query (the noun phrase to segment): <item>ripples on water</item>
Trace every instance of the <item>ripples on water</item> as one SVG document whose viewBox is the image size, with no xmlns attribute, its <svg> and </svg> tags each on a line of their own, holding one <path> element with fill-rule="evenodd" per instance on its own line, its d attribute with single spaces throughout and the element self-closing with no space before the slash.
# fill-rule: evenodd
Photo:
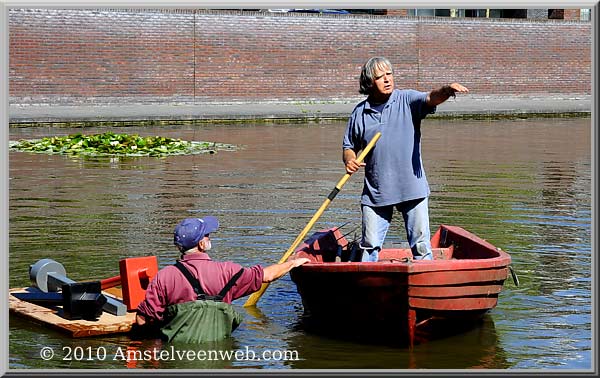
<svg viewBox="0 0 600 378">
<path fill-rule="evenodd" d="M 272 284 L 260 301 L 256 312 L 248 313 L 240 299 L 236 305 L 247 319 L 228 342 L 213 348 L 298 350 L 300 361 L 169 362 L 144 361 L 135 366 L 122 362 L 82 362 L 42 361 L 38 356 L 41 346 L 103 346 L 109 348 L 162 348 L 149 342 L 136 344 L 124 336 L 71 340 L 58 333 L 10 316 L 10 368 L 158 368 L 199 369 L 203 368 L 406 369 L 587 369 L 591 368 L 591 160 L 589 119 L 536 120 L 483 122 L 426 120 L 423 126 L 423 159 L 432 191 L 430 217 L 433 232 L 442 223 L 462 226 L 510 253 L 521 284 L 517 288 L 509 277 L 497 305 L 479 328 L 417 346 L 414 350 L 368 345 L 311 334 L 302 327 L 302 302 L 289 275 Z M 124 132 L 231 143 L 244 147 L 238 151 L 188 157 L 117 159 L 84 159 L 10 152 L 10 252 L 9 287 L 28 286 L 28 265 L 46 256 L 61 262 L 72 279 L 104 278 L 118 274 L 118 259 L 149 254 L 157 255 L 161 266 L 173 263 L 177 256 L 172 245 L 172 228 L 184 217 L 211 214 L 220 218 L 221 228 L 214 235 L 214 259 L 228 259 L 245 265 L 275 263 L 284 253 L 344 173 L 341 161 L 341 137 L 345 123 L 310 125 L 234 125 L 146 128 L 125 128 Z M 353 237 L 360 222 L 359 198 L 362 177 L 352 177 L 312 230 L 349 223 L 344 229 Z M 78 129 L 10 129 L 11 139 L 68 134 Z M 387 240 L 391 244 L 405 241 L 401 218 L 396 216 Z M 106 131 L 99 129 L 85 129 L 89 133 Z"/>
</svg>

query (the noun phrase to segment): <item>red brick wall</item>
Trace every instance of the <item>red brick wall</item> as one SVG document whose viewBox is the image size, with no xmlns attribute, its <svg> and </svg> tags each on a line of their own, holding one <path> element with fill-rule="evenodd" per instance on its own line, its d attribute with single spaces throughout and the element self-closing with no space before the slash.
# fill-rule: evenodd
<svg viewBox="0 0 600 378">
<path fill-rule="evenodd" d="M 462 82 L 476 95 L 507 94 L 591 94 L 591 24 L 571 21 L 553 21 L 438 19 L 377 16 L 274 14 L 183 10 L 179 11 L 105 10 L 10 9 L 9 14 L 10 103 L 145 102 L 273 101 L 357 99 L 357 78 L 363 61 L 374 55 L 387 56 L 395 66 L 398 86 L 427 90 L 452 81 Z"/>
<path fill-rule="evenodd" d="M 525 22 L 512 20 L 499 22 L 465 21 L 457 25 L 446 23 L 419 23 L 420 47 L 420 84 L 427 88 L 433 86 L 437 83 L 455 80 L 465 84 L 472 92 L 486 94 L 508 94 L 591 93 L 591 38 L 589 24 L 554 22 Z"/>
<path fill-rule="evenodd" d="M 129 12 L 67 11 L 45 10 L 9 10 L 9 93 L 18 103 L 20 98 L 42 101 L 67 101 L 71 99 L 126 97 L 165 97 L 171 100 L 187 99 L 193 100 L 194 63 L 193 59 L 194 31 L 193 14 L 133 13 Z"/>
</svg>

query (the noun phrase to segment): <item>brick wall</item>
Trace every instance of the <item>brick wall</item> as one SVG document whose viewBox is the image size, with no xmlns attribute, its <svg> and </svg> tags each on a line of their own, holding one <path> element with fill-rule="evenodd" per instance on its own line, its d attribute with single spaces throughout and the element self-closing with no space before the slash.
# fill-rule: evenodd
<svg viewBox="0 0 600 378">
<path fill-rule="evenodd" d="M 193 100 L 194 86 L 194 23 L 192 14 L 137 12 L 65 11 L 49 10 L 9 10 L 9 92 L 14 101 L 67 102 L 74 99 L 126 97 L 162 97 L 172 100 Z"/>
<path fill-rule="evenodd" d="M 100 10 L 10 9 L 9 14 L 9 90 L 11 103 L 148 102 L 273 101 L 357 99 L 359 69 L 365 60 L 374 55 L 386 55 L 395 65 L 398 86 L 427 90 L 452 81 L 460 81 L 476 95 L 583 94 L 591 94 L 591 24 L 571 21 L 546 21 L 416 18 L 385 16 L 274 14 L 195 10 Z"/>
</svg>

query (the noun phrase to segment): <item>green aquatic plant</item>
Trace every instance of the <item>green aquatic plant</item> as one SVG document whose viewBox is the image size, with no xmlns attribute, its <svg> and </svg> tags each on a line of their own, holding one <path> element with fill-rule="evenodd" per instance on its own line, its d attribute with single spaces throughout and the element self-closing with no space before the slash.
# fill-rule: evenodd
<svg viewBox="0 0 600 378">
<path fill-rule="evenodd" d="M 219 150 L 235 150 L 236 146 L 227 144 L 199 141 L 186 141 L 178 139 L 156 136 L 143 137 L 143 136 L 107 132 L 102 134 L 84 135 L 80 133 L 64 136 L 45 137 L 41 139 L 13 141 L 9 142 L 9 149 L 14 150 L 38 153 L 95 156 L 152 156 L 159 157 L 173 155 L 184 155 L 206 153 L 215 153 Z"/>
</svg>

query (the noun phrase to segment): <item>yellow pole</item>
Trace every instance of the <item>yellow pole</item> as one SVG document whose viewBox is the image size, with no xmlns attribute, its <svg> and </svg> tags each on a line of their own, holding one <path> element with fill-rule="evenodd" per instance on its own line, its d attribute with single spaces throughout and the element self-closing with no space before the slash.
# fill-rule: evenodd
<svg viewBox="0 0 600 378">
<path fill-rule="evenodd" d="M 296 238 L 292 244 L 279 261 L 278 263 L 284 263 L 304 239 L 307 234 L 328 206 L 348 180 L 351 174 L 346 173 L 339 181 L 327 198 L 308 223 Z M 260 289 L 251 295 L 250 296 L 244 305 L 246 307 L 255 305 L 268 287 L 270 283 L 263 283 Z M 374 136 L 356 159 L 358 163 L 361 163 L 380 137 L 382 133 L 378 132 Z"/>
</svg>

